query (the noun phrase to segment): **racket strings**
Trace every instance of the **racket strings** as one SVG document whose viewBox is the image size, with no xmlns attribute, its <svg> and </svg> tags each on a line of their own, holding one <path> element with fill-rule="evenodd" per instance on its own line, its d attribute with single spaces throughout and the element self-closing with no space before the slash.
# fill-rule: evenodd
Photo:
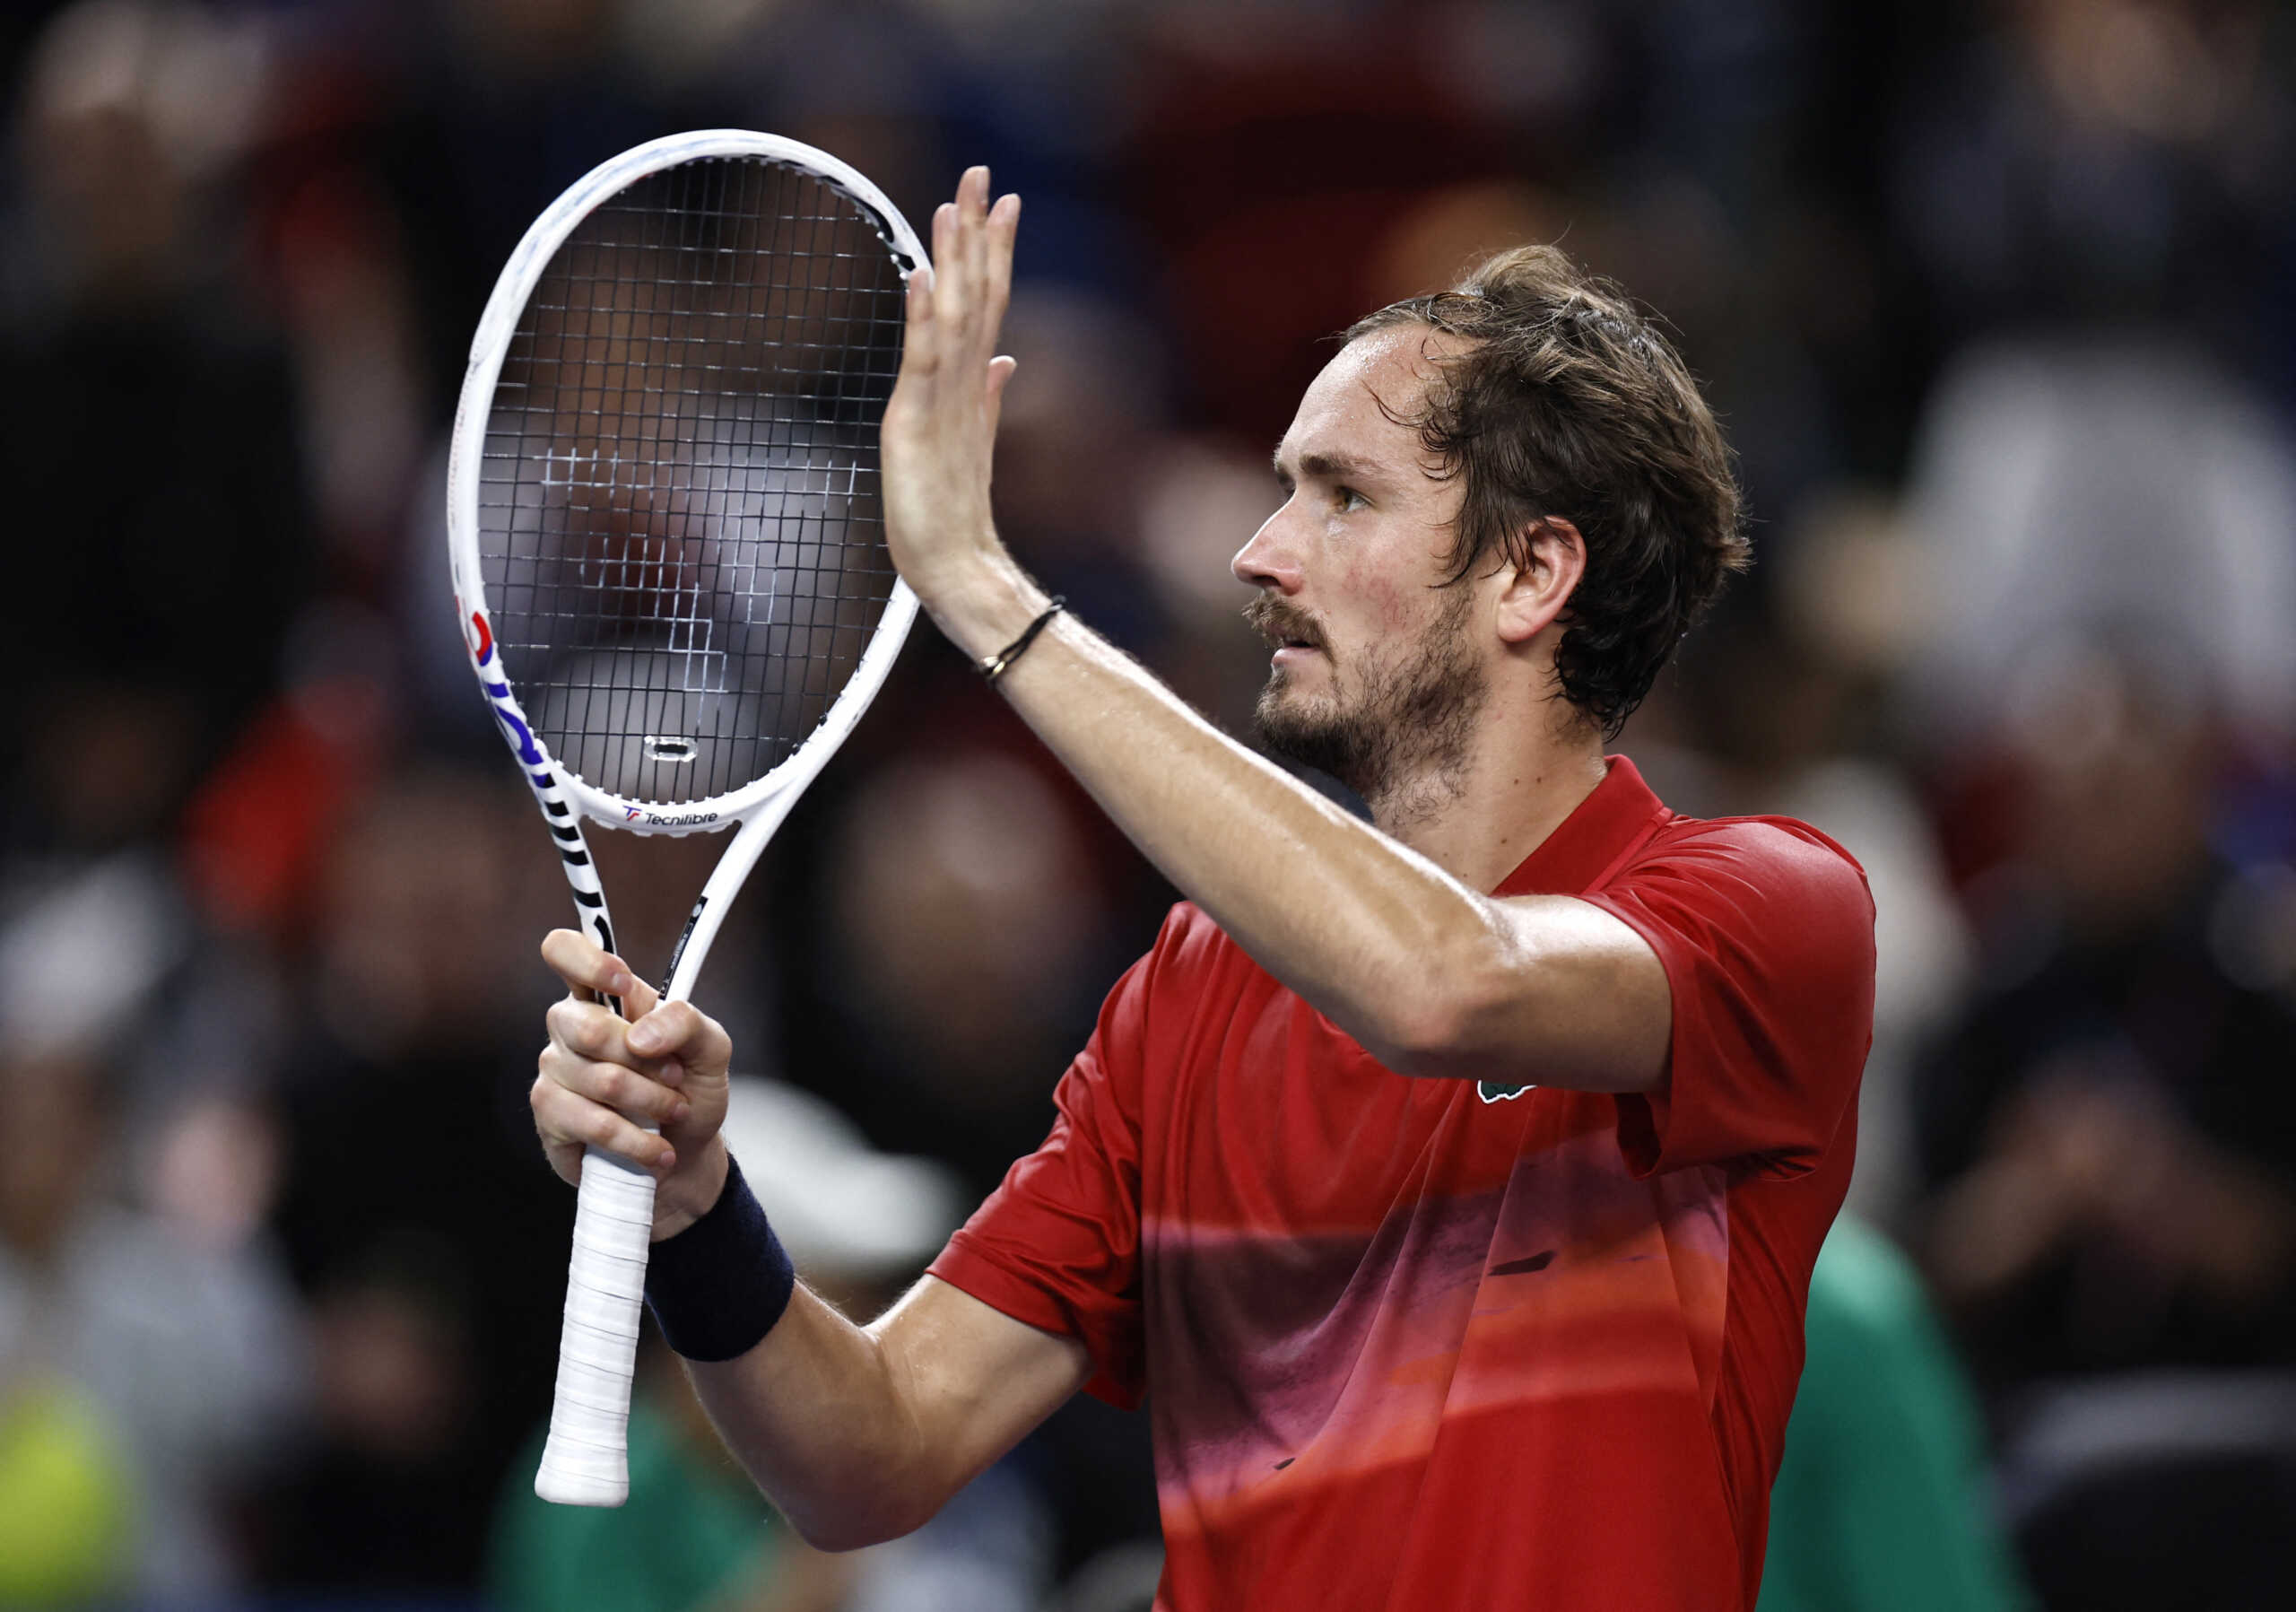
<svg viewBox="0 0 2296 1612">
<path fill-rule="evenodd" d="M 786 760 L 820 723 L 866 647 L 896 579 L 883 540 L 875 425 L 899 367 L 903 282 L 891 248 L 862 207 L 814 175 L 761 158 L 688 161 L 639 181 L 584 219 L 552 257 L 523 313 L 498 381 L 483 457 L 479 520 L 486 585 L 506 670 L 537 733 L 570 771 L 624 799 L 676 806 L 733 793 Z"/>
</svg>

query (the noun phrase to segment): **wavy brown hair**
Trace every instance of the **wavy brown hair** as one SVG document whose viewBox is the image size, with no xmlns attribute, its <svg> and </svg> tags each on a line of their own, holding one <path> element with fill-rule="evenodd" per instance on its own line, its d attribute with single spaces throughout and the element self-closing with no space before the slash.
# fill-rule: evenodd
<svg viewBox="0 0 2296 1612">
<path fill-rule="evenodd" d="M 1729 450 L 1690 372 L 1665 336 L 1614 284 L 1588 274 L 1555 247 L 1526 245 L 1485 259 L 1451 290 L 1396 302 L 1355 323 L 1345 340 L 1413 322 L 1464 338 L 1464 349 L 1437 361 L 1442 374 L 1416 414 L 1404 418 L 1446 475 L 1465 476 L 1453 556 L 1455 581 L 1485 563 L 1522 562 L 1543 520 L 1566 519 L 1582 535 L 1587 567 L 1570 602 L 1555 663 L 1562 696 L 1613 737 L 1645 696 L 1682 637 L 1750 557 Z"/>
</svg>

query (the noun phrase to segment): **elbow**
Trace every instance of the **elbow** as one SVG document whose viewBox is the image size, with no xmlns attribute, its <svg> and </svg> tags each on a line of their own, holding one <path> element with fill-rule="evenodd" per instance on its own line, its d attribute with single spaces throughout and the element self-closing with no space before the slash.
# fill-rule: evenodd
<svg viewBox="0 0 2296 1612">
<path fill-rule="evenodd" d="M 907 1529 L 884 1527 L 857 1519 L 813 1520 L 802 1522 L 791 1517 L 791 1524 L 807 1547 L 822 1553 L 838 1554 L 858 1550 L 895 1538 L 910 1530 Z"/>
<path fill-rule="evenodd" d="M 964 1477 L 933 1463 L 894 1459 L 848 1460 L 813 1468 L 808 1482 L 770 1485 L 759 1484 L 804 1543 L 821 1552 L 843 1553 L 862 1549 L 903 1537 L 928 1522 L 963 1484 Z"/>
<path fill-rule="evenodd" d="M 879 1534 L 864 1527 L 857 1526 L 855 1520 L 802 1517 L 785 1510 L 784 1516 L 806 1547 L 815 1551 L 836 1554 L 860 1549 L 894 1536 Z"/>
<path fill-rule="evenodd" d="M 1498 922 L 1451 946 L 1429 948 L 1425 963 L 1402 971 L 1369 1050 L 1396 1073 L 1416 1077 L 1493 1079 L 1609 1093 L 1652 1091 L 1665 1078 L 1672 1037 L 1671 988 L 1657 954 L 1622 923 L 1594 908 L 1574 902 L 1546 910 L 1512 934 Z"/>
<path fill-rule="evenodd" d="M 808 1547 L 825 1553 L 844 1553 L 862 1549 L 903 1537 L 926 1523 L 938 1509 L 938 1503 L 904 1503 L 893 1496 L 873 1494 L 855 1497 L 851 1503 L 829 1509 L 800 1512 L 793 1508 L 784 1508 L 785 1517 Z"/>
<path fill-rule="evenodd" d="M 1476 1071 L 1487 1058 L 1492 1026 L 1502 1017 L 1506 992 L 1520 985 L 1493 954 L 1495 948 L 1485 945 L 1436 952 L 1419 967 L 1397 970 L 1393 992 L 1385 1005 L 1365 1049 L 1393 1072 L 1414 1077 L 1454 1077 Z"/>
<path fill-rule="evenodd" d="M 1449 1004 L 1430 1003 L 1422 1005 L 1385 1029 L 1378 1044 L 1366 1047 L 1382 1066 L 1397 1074 L 1418 1078 L 1456 1077 L 1473 1071 L 1478 1067 L 1471 1030 L 1472 1015 Z"/>
</svg>

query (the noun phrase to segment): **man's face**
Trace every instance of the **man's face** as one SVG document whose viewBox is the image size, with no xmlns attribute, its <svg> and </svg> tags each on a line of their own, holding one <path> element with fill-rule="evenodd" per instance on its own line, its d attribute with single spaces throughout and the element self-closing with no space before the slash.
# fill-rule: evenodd
<svg viewBox="0 0 2296 1612">
<path fill-rule="evenodd" d="M 1460 763 L 1488 687 L 1488 670 L 1475 634 L 1477 592 L 1472 580 L 1448 580 L 1461 485 L 1432 475 L 1415 431 L 1389 416 L 1413 418 L 1436 370 L 1428 355 L 1451 350 L 1454 339 L 1414 324 L 1374 333 L 1348 344 L 1309 388 L 1276 453 L 1275 468 L 1287 499 L 1233 561 L 1235 574 L 1262 590 L 1246 615 L 1275 650 L 1257 712 L 1264 741 L 1275 752 L 1335 775 L 1378 808 L 1413 780 L 1434 781 Z"/>
</svg>

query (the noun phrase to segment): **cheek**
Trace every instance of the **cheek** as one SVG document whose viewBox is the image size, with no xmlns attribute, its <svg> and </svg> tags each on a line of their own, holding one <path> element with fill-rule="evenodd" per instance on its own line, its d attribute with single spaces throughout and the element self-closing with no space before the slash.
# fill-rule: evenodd
<svg viewBox="0 0 2296 1612">
<path fill-rule="evenodd" d="M 1413 631 L 1424 601 L 1419 596 L 1422 591 L 1396 578 L 1391 567 L 1382 567 L 1364 559 L 1357 559 L 1346 565 L 1342 573 L 1343 585 L 1349 597 L 1361 601 L 1361 616 L 1372 632 L 1382 637 Z"/>
</svg>

